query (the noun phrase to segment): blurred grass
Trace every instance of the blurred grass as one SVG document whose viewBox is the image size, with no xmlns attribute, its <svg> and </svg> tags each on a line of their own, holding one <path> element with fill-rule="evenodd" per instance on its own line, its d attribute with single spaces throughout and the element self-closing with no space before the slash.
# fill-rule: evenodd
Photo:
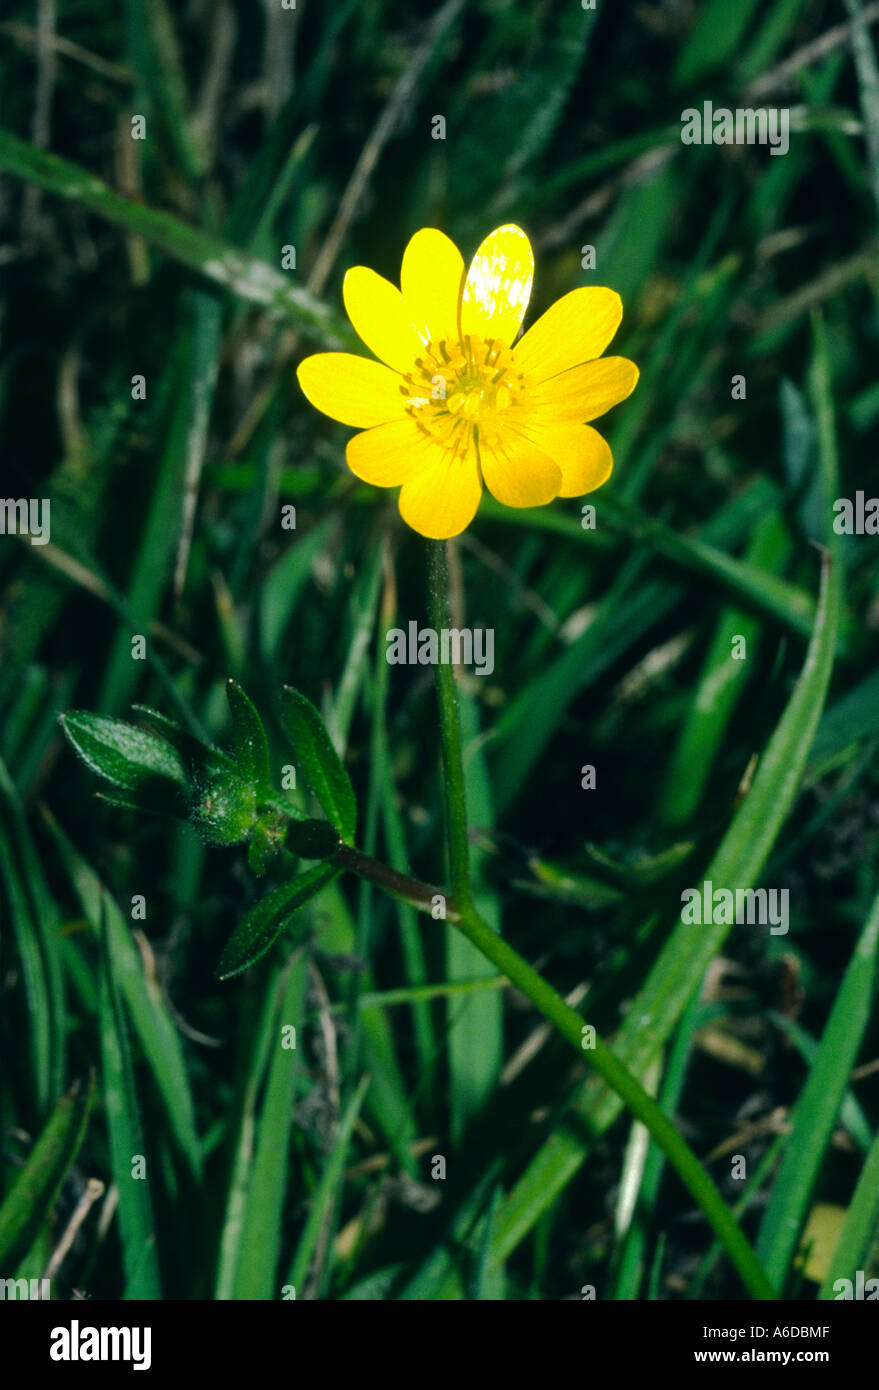
<svg viewBox="0 0 879 1390">
<path fill-rule="evenodd" d="M 360 485 L 343 466 L 345 432 L 306 408 L 291 369 L 305 350 L 358 347 L 340 306 L 343 270 L 360 262 L 396 279 L 405 240 L 420 225 L 442 226 L 468 253 L 491 226 L 512 219 L 528 229 L 538 256 L 531 316 L 577 284 L 611 284 L 626 304 L 617 349 L 642 366 L 638 391 L 605 422 L 616 466 L 585 531 L 578 499 L 517 513 L 487 501 L 456 553 L 462 622 L 495 629 L 495 673 L 461 681 L 474 864 L 481 912 L 594 1023 L 685 1131 L 777 1279 L 799 1298 L 815 1289 L 792 1279 L 799 1233 L 817 1200 L 847 1212 L 822 1295 L 874 1259 L 877 1100 L 871 955 L 849 962 L 878 890 L 877 539 L 835 535 L 830 505 L 836 496 L 879 495 L 876 385 L 879 184 L 875 12 L 859 2 L 652 4 L 624 13 L 487 0 L 422 1 L 405 12 L 377 0 L 254 16 L 241 0 L 189 7 L 82 0 L 40 38 L 29 0 L 12 0 L 0 26 L 0 260 L 5 348 L 0 363 L 0 452 L 6 493 L 52 499 L 51 545 L 0 539 L 0 1045 L 15 1061 L 0 1077 L 0 1233 L 13 1212 L 19 1264 L 42 1268 L 86 1175 L 119 1191 L 109 1226 L 89 1216 L 54 1283 L 57 1295 L 253 1298 L 392 1298 L 575 1298 L 591 1282 L 603 1297 L 738 1297 L 737 1279 L 692 1203 L 607 1090 L 563 1054 L 538 1017 L 451 928 L 344 877 L 310 900 L 261 961 L 229 982 L 213 978 L 224 945 L 276 881 L 254 878 L 240 853 L 204 848 L 189 830 L 102 804 L 60 738 L 56 716 L 73 707 L 128 718 L 131 703 L 149 704 L 227 747 L 235 733 L 224 691 L 229 676 L 246 687 L 266 723 L 269 775 L 306 812 L 306 763 L 285 737 L 281 686 L 295 686 L 324 717 L 358 799 L 358 845 L 431 884 L 443 881 L 434 691 L 424 670 L 387 666 L 385 631 L 424 617 L 421 547 L 386 496 Z M 703 102 L 795 107 L 790 152 L 680 145 L 680 111 Z M 790 888 L 791 933 L 680 923 L 680 891 L 700 879 Z M 45 1144 L 73 1082 L 93 1069 L 98 1097 L 87 1127 L 47 1165 Z M 324 791 L 353 835 L 353 805 L 341 779 Z M 819 604 L 816 543 L 834 556 Z M 729 1175 L 731 1152 L 747 1155 L 747 1181 Z M 149 1184 L 130 1177 L 137 1153 L 147 1156 Z M 597 790 L 581 790 L 582 765 L 596 767 Z M 729 660 L 733 637 L 746 638 L 747 660 Z M 129 138 L 134 114 L 146 117 L 146 140 Z M 297 1027 L 296 1049 L 279 1045 L 283 1024 Z M 708 1025 L 726 1060 L 700 1045 Z"/>
</svg>

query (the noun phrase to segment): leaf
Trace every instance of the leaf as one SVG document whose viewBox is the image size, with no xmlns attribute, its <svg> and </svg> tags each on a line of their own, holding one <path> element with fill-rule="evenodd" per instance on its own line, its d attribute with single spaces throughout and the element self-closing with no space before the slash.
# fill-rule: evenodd
<svg viewBox="0 0 879 1390">
<path fill-rule="evenodd" d="M 251 1187 L 256 1131 L 256 1115 L 273 1044 L 279 999 L 286 973 L 277 962 L 270 959 L 251 977 L 249 989 L 245 990 L 238 1024 L 240 1055 L 234 1089 L 224 1121 L 230 1148 L 228 1179 L 225 1190 L 215 1278 L 214 1300 L 223 1301 L 232 1299 L 236 1275 L 241 1263 L 248 1195 Z"/>
<path fill-rule="evenodd" d="M 165 1106 L 170 1129 L 175 1135 L 194 1177 L 200 1176 L 201 1159 L 192 1098 L 179 1032 L 154 981 L 149 976 L 131 932 L 131 923 L 125 920 L 116 903 L 49 813 L 44 811 L 44 816 L 58 848 L 63 865 L 95 937 L 99 937 L 103 925 L 110 939 L 114 974 L 145 1057 Z"/>
<path fill-rule="evenodd" d="M 188 321 L 192 308 L 177 315 L 157 388 L 159 408 L 155 438 L 163 440 L 149 474 L 149 491 L 142 520 L 131 536 L 132 561 L 130 574 L 119 594 L 129 620 L 118 624 L 99 690 L 98 706 L 103 713 L 111 714 L 126 707 L 140 687 L 145 663 L 132 660 L 131 633 L 147 634 L 157 617 L 173 568 L 173 555 L 185 493 L 188 452 L 190 448 L 194 403 L 189 372 L 193 353 L 192 336 Z"/>
<path fill-rule="evenodd" d="M 820 1300 L 834 1299 L 837 1293 L 834 1284 L 839 1279 L 853 1280 L 856 1271 L 864 1268 L 879 1225 L 879 1133 L 877 1133 L 865 1162 L 856 1188 L 847 1212 L 844 1224 L 825 1279 L 818 1296 Z"/>
<path fill-rule="evenodd" d="M 839 1122 L 865 1154 L 869 1152 L 873 1137 L 869 1122 L 855 1094 L 851 1089 L 847 1089 L 839 1109 Z M 771 1011 L 768 1016 L 772 1023 L 786 1033 L 802 1057 L 811 1072 L 820 1050 L 821 1042 L 813 1037 L 794 1020 Z"/>
<path fill-rule="evenodd" d="M 169 718 L 158 711 L 146 705 L 134 704 L 131 708 L 141 721 L 178 752 L 189 775 L 204 770 L 230 770 L 236 767 L 234 758 L 216 746 L 203 743 L 178 722 Z"/>
<path fill-rule="evenodd" d="M 43 1222 L 50 1212 L 83 1140 L 93 1097 L 94 1086 L 91 1078 L 86 1089 L 77 1081 L 59 1101 L 0 1209 L 0 1269 L 11 1271 L 28 1249 Z"/>
<path fill-rule="evenodd" d="M 285 686 L 282 693 L 282 719 L 293 746 L 304 777 L 330 821 L 336 826 L 343 840 L 351 843 L 356 826 L 357 812 L 354 794 L 348 775 L 333 745 L 319 713 L 307 698 L 291 687 Z"/>
<path fill-rule="evenodd" d="M 312 1202 L 305 1228 L 300 1239 L 286 1283 L 298 1289 L 305 1281 L 322 1227 L 330 1218 L 337 1200 L 352 1132 L 370 1081 L 368 1073 L 362 1077 L 341 1118 L 334 1138 L 334 1142 Z"/>
<path fill-rule="evenodd" d="M 698 809 L 733 713 L 746 687 L 750 662 L 730 660 L 731 644 L 736 637 L 744 638 L 749 655 L 753 658 L 761 639 L 761 624 L 748 611 L 729 606 L 721 612 L 697 682 L 694 696 L 678 737 L 665 777 L 665 786 L 659 802 L 658 816 L 668 826 L 682 826 L 693 817 Z M 786 564 L 790 548 L 787 528 L 778 513 L 768 512 L 755 529 L 747 554 L 747 562 L 766 575 Z"/>
<path fill-rule="evenodd" d="M 488 1104 L 498 1082 L 504 1059 L 503 997 L 498 990 L 450 999 L 446 1010 L 450 1131 L 456 1146 L 462 1143 L 468 1127 Z M 490 789 L 480 737 L 479 714 L 474 702 L 461 690 L 458 698 L 465 751 L 465 771 L 467 802 L 472 822 L 490 836 L 494 823 Z M 453 980 L 496 975 L 496 971 L 477 948 L 449 923 L 445 931 L 446 979 Z M 502 915 L 499 897 L 486 874 L 487 852 L 475 844 L 470 852 L 470 871 L 476 905 L 486 921 L 499 933 L 502 927 Z"/>
<path fill-rule="evenodd" d="M 876 980 L 879 951 L 879 901 L 877 897 L 837 994 L 816 1055 L 811 1064 L 807 1080 L 794 1111 L 792 1128 L 760 1231 L 757 1249 L 770 1280 L 782 1287 L 797 1248 L 800 1229 L 807 1216 L 812 1195 L 870 1016 Z"/>
<path fill-rule="evenodd" d="M 66 1035 L 64 1019 L 65 1008 L 57 909 L 45 878 L 25 821 L 23 811 L 5 766 L 0 760 L 0 883 L 4 884 L 17 949 L 29 1025 L 27 1042 L 32 1058 L 31 1093 L 41 1122 L 62 1092 Z"/>
<path fill-rule="evenodd" d="M 708 0 L 707 4 L 699 8 L 698 18 L 686 40 L 681 46 L 674 71 L 674 81 L 677 86 L 685 86 L 694 82 L 706 72 L 720 67 L 731 60 L 745 32 L 757 6 L 757 0 L 738 0 L 737 5 L 730 5 L 727 0 Z"/>
<path fill-rule="evenodd" d="M 250 302 L 259 303 L 288 318 L 297 329 L 328 348 L 356 348 L 359 344 L 349 326 L 322 302 L 303 289 L 289 284 L 283 274 L 263 261 L 258 261 L 222 240 L 167 213 L 116 193 L 87 169 L 24 142 L 5 129 L 0 129 L 0 167 L 49 191 L 71 199 L 131 234 L 141 235 L 175 259 Z"/>
<path fill-rule="evenodd" d="M 245 781 L 256 789 L 258 798 L 264 798 L 270 791 L 270 777 L 268 741 L 262 721 L 250 698 L 237 682 L 231 679 L 227 682 L 226 693 L 231 713 L 234 747 L 240 774 Z"/>
<path fill-rule="evenodd" d="M 226 979 L 240 973 L 265 954 L 293 917 L 302 907 L 340 874 L 341 870 L 328 864 L 321 864 L 289 879 L 268 893 L 247 912 L 226 945 L 216 971 L 217 978 Z"/>
<path fill-rule="evenodd" d="M 288 1181 L 290 1137 L 294 1113 L 295 1084 L 301 1050 L 282 1046 L 282 1030 L 285 1025 L 298 1022 L 303 1015 L 308 978 L 308 957 L 300 954 L 288 967 L 278 1010 L 275 1015 L 269 1068 L 253 1161 L 249 1166 L 246 1203 L 238 1245 L 232 1298 L 237 1299 L 270 1299 L 276 1296 L 275 1280 L 282 1236 L 284 1197 Z"/>
<path fill-rule="evenodd" d="M 90 770 L 122 790 L 136 794 L 133 798 L 124 798 L 127 804 L 133 802 L 140 808 L 163 814 L 182 815 L 184 808 L 180 798 L 187 790 L 187 775 L 179 753 L 168 743 L 151 732 L 119 720 L 85 711 L 72 711 L 59 717 L 62 728 L 73 748 Z"/>
<path fill-rule="evenodd" d="M 101 960 L 99 1010 L 103 1095 L 108 1129 L 111 1171 L 118 1190 L 118 1211 L 125 1279 L 125 1299 L 136 1300 L 162 1298 L 149 1181 L 133 1174 L 132 1165 L 134 1159 L 146 1160 L 126 1023 L 116 985 L 116 969 L 105 908 L 101 930 Z"/>
</svg>

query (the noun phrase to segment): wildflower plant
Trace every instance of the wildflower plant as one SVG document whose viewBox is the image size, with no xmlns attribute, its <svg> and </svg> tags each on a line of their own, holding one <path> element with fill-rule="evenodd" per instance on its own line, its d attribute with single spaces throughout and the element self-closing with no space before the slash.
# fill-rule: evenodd
<svg viewBox="0 0 879 1390">
<path fill-rule="evenodd" d="M 753 1300 L 875 1297 L 879 1159 L 874 1065 L 879 941 L 877 774 L 875 252 L 879 181 L 874 6 L 729 5 L 485 4 L 435 0 L 414 17 L 381 0 L 333 5 L 168 5 L 59 7 L 16 0 L 1 33 L 0 459 L 0 784 L 0 1295 L 111 1300 L 460 1299 Z"/>
<path fill-rule="evenodd" d="M 404 255 L 401 292 L 363 267 L 345 277 L 346 308 L 360 335 L 385 363 L 341 354 L 318 354 L 299 366 L 299 380 L 312 403 L 341 421 L 368 427 L 347 445 L 347 464 L 364 480 L 383 486 L 401 485 L 400 508 L 404 521 L 427 538 L 428 615 L 435 631 L 445 627 L 450 612 L 447 541 L 465 528 L 475 515 L 484 481 L 497 500 L 512 506 L 534 506 L 596 488 L 611 474 L 610 448 L 587 423 L 632 393 L 639 373 L 627 359 L 598 359 L 621 319 L 620 299 L 608 289 L 573 291 L 551 308 L 513 348 L 530 295 L 534 259 L 526 235 L 516 226 L 502 226 L 483 240 L 466 273 L 455 245 L 431 228 L 413 236 Z M 246 914 L 222 953 L 217 972 L 221 980 L 240 973 L 262 956 L 306 904 L 346 868 L 425 913 L 447 895 L 382 865 L 350 844 L 357 824 L 353 790 L 319 714 L 305 697 L 289 687 L 283 691 L 283 720 L 304 774 L 328 820 L 300 816 L 270 787 L 267 734 L 252 701 L 235 681 L 226 686 L 235 743 L 231 755 L 199 743 L 177 725 L 148 709 L 138 710 L 147 730 L 79 711 L 65 717 L 64 731 L 83 760 L 116 789 L 106 799 L 147 810 L 169 810 L 174 798 L 207 845 L 225 847 L 247 843 L 250 868 L 261 875 L 274 858 L 322 862 L 287 876 Z M 695 1196 L 754 1296 L 771 1296 L 771 1288 L 745 1237 L 701 1163 L 637 1079 L 571 1007 L 482 917 L 473 898 L 460 722 L 453 666 L 439 663 L 436 672 L 449 888 L 445 917 L 537 1007 L 579 1053 L 586 1047 L 591 1065 L 642 1121 Z"/>
</svg>

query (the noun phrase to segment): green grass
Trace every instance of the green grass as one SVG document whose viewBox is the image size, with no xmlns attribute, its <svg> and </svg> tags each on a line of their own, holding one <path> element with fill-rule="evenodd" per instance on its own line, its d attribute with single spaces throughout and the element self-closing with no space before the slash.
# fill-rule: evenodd
<svg viewBox="0 0 879 1390">
<path fill-rule="evenodd" d="M 607 1299 L 834 1298 L 834 1281 L 878 1274 L 875 988 L 879 833 L 879 537 L 835 533 L 834 499 L 877 494 L 878 29 L 860 0 L 612 8 L 449 0 L 402 13 L 387 0 L 302 7 L 272 19 L 234 0 L 211 23 L 166 2 L 61 6 L 54 65 L 32 41 L 33 6 L 14 0 L 0 27 L 0 255 L 5 353 L 0 362 L 0 453 L 6 495 L 52 500 L 50 546 L 0 534 L 0 1045 L 0 1278 L 43 1272 L 88 1178 L 106 1187 L 53 1278 L 53 1297 L 205 1299 L 576 1300 L 585 1284 Z M 610 285 L 624 297 L 624 321 L 612 348 L 642 368 L 635 395 L 600 421 L 615 462 L 588 530 L 577 498 L 516 512 L 488 499 L 450 555 L 453 624 L 494 629 L 495 671 L 456 682 L 463 755 L 448 849 L 440 731 L 432 670 L 386 663 L 386 631 L 428 621 L 423 542 L 401 522 L 392 495 L 360 484 L 343 462 L 347 431 L 307 406 L 293 371 L 306 352 L 359 349 L 342 307 L 343 271 L 363 263 L 396 280 L 405 243 L 419 226 L 442 227 L 468 255 L 505 220 L 527 229 L 538 263 L 529 320 L 577 285 Z M 680 144 L 680 113 L 691 104 L 751 105 L 794 107 L 790 151 Z M 790 929 L 681 921 L 681 891 L 703 881 L 790 891 Z M 818 1282 L 803 1275 L 799 1243 L 816 1201 L 841 1208 L 841 1236 Z M 810 47 L 844 21 L 847 41 Z M 580 1047 L 582 1024 L 597 1028 L 598 1049 Z"/>
</svg>

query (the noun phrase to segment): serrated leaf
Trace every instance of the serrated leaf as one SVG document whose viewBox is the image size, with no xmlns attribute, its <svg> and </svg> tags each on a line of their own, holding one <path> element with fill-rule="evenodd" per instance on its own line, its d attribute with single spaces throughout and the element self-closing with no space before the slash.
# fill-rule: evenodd
<svg viewBox="0 0 879 1390">
<path fill-rule="evenodd" d="M 62 728 L 75 751 L 90 770 L 123 791 L 133 793 L 134 798 L 124 798 L 124 803 L 162 814 L 180 814 L 182 810 L 179 795 L 186 793 L 188 782 L 187 773 L 178 751 L 156 734 L 116 719 L 83 711 L 72 711 L 59 717 Z"/>
<path fill-rule="evenodd" d="M 305 904 L 338 876 L 342 870 L 327 864 L 321 864 L 285 881 L 267 894 L 246 914 L 227 943 L 215 973 L 219 979 L 226 979 L 240 973 L 265 954 L 293 917 Z"/>
<path fill-rule="evenodd" d="M 349 842 L 353 839 L 357 817 L 356 801 L 349 777 L 333 745 L 319 713 L 306 697 L 292 687 L 284 686 L 282 693 L 282 720 L 293 745 L 302 774 L 329 819 L 337 828 L 343 840 Z"/>
<path fill-rule="evenodd" d="M 234 748 L 240 774 L 244 780 L 255 788 L 259 797 L 265 796 L 270 790 L 269 747 L 263 723 L 250 698 L 238 683 L 230 679 L 225 687 L 231 714 Z"/>
</svg>

